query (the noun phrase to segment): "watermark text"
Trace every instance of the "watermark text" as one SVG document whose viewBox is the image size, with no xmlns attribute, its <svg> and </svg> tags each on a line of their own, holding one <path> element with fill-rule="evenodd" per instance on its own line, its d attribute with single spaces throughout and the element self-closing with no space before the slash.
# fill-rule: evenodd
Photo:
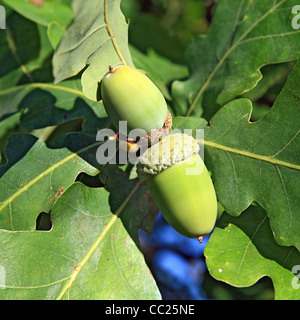
<svg viewBox="0 0 300 320">
<path fill-rule="evenodd" d="M 295 15 L 292 20 L 291 25 L 292 23 L 292 27 L 295 31 L 296 30 L 300 29 L 300 3 L 299 5 L 295 5 L 292 9 L 292 14 L 296 14 Z"/>
<path fill-rule="evenodd" d="M 0 29 L 6 29 L 6 12 L 4 6 L 0 5 Z"/>
</svg>

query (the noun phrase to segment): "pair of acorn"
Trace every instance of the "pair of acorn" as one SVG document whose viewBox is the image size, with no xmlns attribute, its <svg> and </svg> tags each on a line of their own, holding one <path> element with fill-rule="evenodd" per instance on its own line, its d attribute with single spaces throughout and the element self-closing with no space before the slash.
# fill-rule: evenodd
<svg viewBox="0 0 300 320">
<path fill-rule="evenodd" d="M 128 130 L 142 130 L 148 134 L 138 141 L 128 141 L 129 147 L 144 139 L 152 144 L 140 155 L 137 165 L 137 171 L 140 179 L 145 180 L 155 202 L 168 223 L 176 230 L 183 235 L 190 238 L 198 238 L 201 243 L 203 236 L 211 233 L 217 218 L 217 201 L 214 187 L 209 172 L 198 153 L 199 147 L 196 140 L 192 137 L 185 134 L 169 134 L 172 124 L 166 102 L 162 94 L 152 81 L 140 70 L 124 65 L 120 65 L 113 68 L 109 66 L 109 71 L 102 80 L 101 89 L 102 100 L 107 113 L 115 127 L 119 127 L 119 121 L 127 121 Z"/>
</svg>

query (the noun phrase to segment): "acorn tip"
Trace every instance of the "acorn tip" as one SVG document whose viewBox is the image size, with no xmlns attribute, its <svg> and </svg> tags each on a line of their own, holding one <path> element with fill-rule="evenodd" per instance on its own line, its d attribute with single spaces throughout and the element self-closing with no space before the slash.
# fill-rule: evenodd
<svg viewBox="0 0 300 320">
<path fill-rule="evenodd" d="M 200 236 L 197 238 L 200 244 L 203 242 L 203 236 Z"/>
<path fill-rule="evenodd" d="M 111 66 L 109 64 L 109 72 L 112 73 L 116 70 Z"/>
</svg>

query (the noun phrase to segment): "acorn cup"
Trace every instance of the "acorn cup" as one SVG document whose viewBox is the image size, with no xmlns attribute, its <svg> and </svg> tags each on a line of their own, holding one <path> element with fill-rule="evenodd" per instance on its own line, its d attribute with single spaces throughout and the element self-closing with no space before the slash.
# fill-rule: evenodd
<svg viewBox="0 0 300 320">
<path fill-rule="evenodd" d="M 137 171 L 140 179 L 145 180 L 153 198 L 156 204 L 167 221 L 176 231 L 189 238 L 197 238 L 201 243 L 203 236 L 209 234 L 214 227 L 217 216 L 217 202 L 215 190 L 209 173 L 204 163 L 198 153 L 199 147 L 195 139 L 185 134 L 173 134 L 165 137 L 159 142 L 148 149 L 140 156 L 137 166 Z"/>
<path fill-rule="evenodd" d="M 155 143 L 168 134 L 172 124 L 172 116 L 168 110 L 166 102 L 162 94 L 152 81 L 142 72 L 135 68 L 123 65 L 120 65 L 113 68 L 109 66 L 109 71 L 104 77 L 101 84 L 101 93 L 102 99 L 105 109 L 115 128 L 119 128 L 119 121 L 127 121 L 127 131 L 135 130 L 135 135 L 140 137 L 136 140 L 132 139 L 128 139 L 128 149 L 130 145 L 140 141 L 142 139 L 146 141 L 147 146 L 151 143 Z M 116 135 L 117 140 L 120 136 Z"/>
</svg>

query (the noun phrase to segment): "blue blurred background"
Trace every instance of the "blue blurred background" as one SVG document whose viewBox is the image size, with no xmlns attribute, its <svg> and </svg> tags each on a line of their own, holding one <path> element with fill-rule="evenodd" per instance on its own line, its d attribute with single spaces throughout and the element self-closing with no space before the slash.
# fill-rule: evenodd
<svg viewBox="0 0 300 320">
<path fill-rule="evenodd" d="M 207 269 L 203 253 L 205 247 L 209 240 L 210 235 L 204 236 L 202 244 L 196 239 L 190 239 L 183 236 L 173 229 L 166 221 L 160 212 L 154 222 L 151 236 L 148 236 L 144 231 L 139 231 L 139 236 L 141 247 L 148 265 L 156 281 L 162 296 L 162 300 L 251 300 L 268 300 L 274 298 L 274 292 L 271 280 L 266 277 L 262 278 L 253 286 L 246 288 L 237 288 L 216 280 L 211 277 Z"/>
<path fill-rule="evenodd" d="M 159 213 L 153 226 L 153 230 L 151 236 L 149 236 L 141 230 L 139 234 L 141 246 L 147 261 L 160 289 L 163 299 L 174 300 L 199 300 L 206 299 L 206 296 L 202 289 L 202 284 L 203 276 L 206 270 L 206 266 L 203 260 L 203 251 L 210 236 L 205 236 L 201 245 L 197 239 L 190 239 L 183 236 L 173 229 L 165 220 L 161 213 Z"/>
</svg>

